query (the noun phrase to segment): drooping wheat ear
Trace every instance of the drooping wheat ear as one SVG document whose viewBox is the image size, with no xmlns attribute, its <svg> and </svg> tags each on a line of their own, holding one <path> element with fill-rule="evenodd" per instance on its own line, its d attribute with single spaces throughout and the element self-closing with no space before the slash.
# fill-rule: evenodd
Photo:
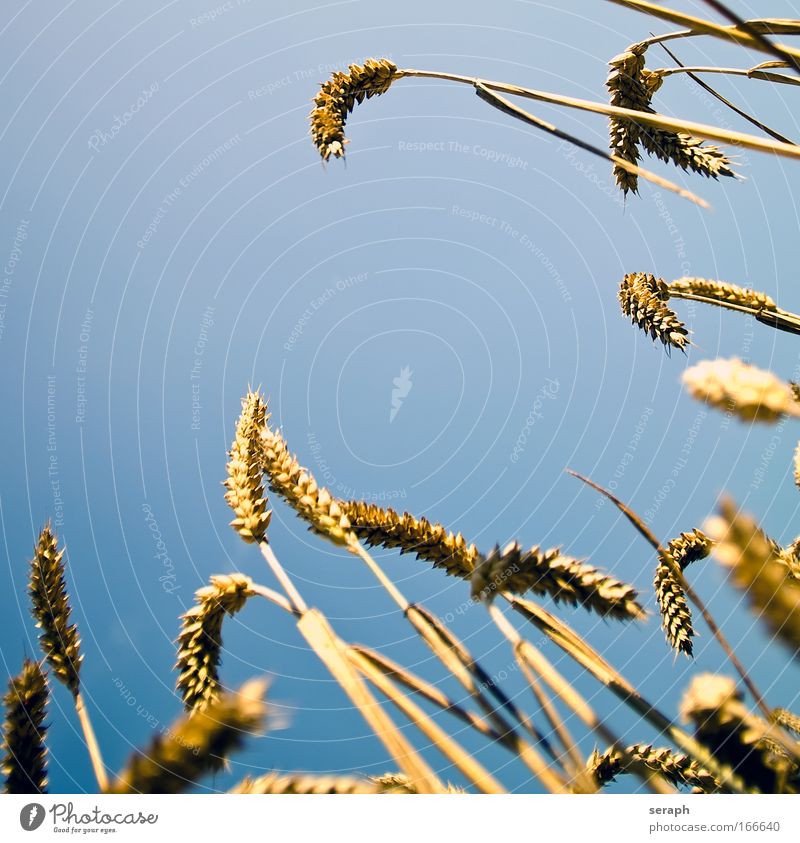
<svg viewBox="0 0 800 843">
<path fill-rule="evenodd" d="M 355 106 L 372 97 L 385 93 L 393 82 L 402 75 L 395 64 L 387 59 L 367 59 L 363 65 L 351 64 L 347 72 L 336 71 L 328 81 L 324 82 L 314 100 L 315 107 L 310 114 L 310 130 L 312 138 L 322 157 L 326 161 L 331 157 L 342 157 L 345 153 L 345 146 L 348 142 L 344 133 L 346 119 Z"/>
<path fill-rule="evenodd" d="M 231 789 L 229 793 L 246 794 L 372 794 L 384 792 L 382 788 L 372 781 L 343 776 L 315 776 L 300 774 L 282 775 L 271 773 L 254 778 L 247 777 Z"/>
<path fill-rule="evenodd" d="M 561 553 L 559 548 L 543 550 L 536 546 L 525 551 L 515 541 L 501 550 L 498 546 L 477 564 L 471 578 L 473 599 L 491 600 L 499 592 L 547 594 L 557 602 L 564 602 L 570 605 L 580 605 L 603 616 L 626 620 L 644 617 L 645 613 L 636 600 L 638 595 L 630 585 L 618 581 L 594 567 Z"/>
<path fill-rule="evenodd" d="M 677 348 L 684 352 L 688 337 L 688 331 L 678 317 L 665 303 L 668 296 L 666 283 L 650 274 L 642 273 L 629 273 L 622 279 L 618 296 L 624 315 L 629 317 L 631 321 L 651 336 L 653 340 L 660 339 L 668 351 L 672 348 Z"/>
<path fill-rule="evenodd" d="M 750 712 L 743 702 L 743 697 L 731 678 L 712 674 L 702 674 L 693 678 L 681 702 L 680 711 L 683 719 L 693 723 L 697 737 L 710 748 L 717 758 L 735 770 L 750 787 L 766 793 L 779 792 L 790 785 L 796 774 L 796 769 L 788 757 L 778 751 L 773 741 L 766 737 L 772 727 L 765 721 Z"/>
<path fill-rule="evenodd" d="M 733 284 L 715 280 L 693 277 L 681 277 L 669 283 L 667 289 L 670 296 L 698 296 L 724 304 L 730 304 L 756 311 L 777 311 L 777 306 L 773 299 L 767 294 Z"/>
<path fill-rule="evenodd" d="M 82 658 L 80 651 L 80 640 L 76 625 L 70 623 L 71 609 L 65 583 L 65 565 L 63 561 L 64 550 L 59 550 L 57 538 L 48 524 L 41 531 L 31 564 L 29 587 L 33 616 L 40 631 L 39 642 L 56 678 L 68 687 L 75 697 L 80 689 L 79 675 Z"/>
<path fill-rule="evenodd" d="M 618 775 L 627 773 L 633 763 L 638 762 L 659 773 L 676 786 L 686 786 L 699 789 L 706 793 L 714 793 L 720 790 L 720 782 L 696 761 L 684 754 L 675 752 L 668 748 L 656 748 L 647 744 L 634 744 L 623 749 L 609 749 L 601 754 L 595 749 L 587 764 L 587 770 L 600 787 L 614 781 Z"/>
<path fill-rule="evenodd" d="M 440 524 L 431 522 L 426 518 L 417 518 L 406 512 L 401 515 L 391 508 L 383 508 L 371 503 L 353 500 L 341 502 L 342 510 L 350 522 L 353 532 L 368 545 L 389 548 L 400 548 L 402 553 L 414 553 L 418 559 L 430 562 L 436 567 L 445 570 L 447 574 L 463 578 L 470 578 L 479 555 L 475 545 L 467 543 L 462 535 L 449 532 Z"/>
<path fill-rule="evenodd" d="M 609 61 L 610 71 L 605 83 L 610 95 L 610 105 L 642 111 L 650 110 L 650 103 L 652 95 L 648 82 L 650 77 L 644 77 L 645 55 L 645 47 L 637 43 Z M 623 119 L 611 118 L 609 122 L 610 148 L 613 154 L 633 164 L 637 164 L 640 158 L 638 146 L 641 128 L 637 123 Z M 614 175 L 618 185 L 626 195 L 629 191 L 638 192 L 638 176 L 618 166 L 614 166 Z"/>
<path fill-rule="evenodd" d="M 186 790 L 206 774 L 218 771 L 231 753 L 241 747 L 247 735 L 260 733 L 266 716 L 265 693 L 268 684 L 262 680 L 250 680 L 236 692 L 222 695 L 203 710 L 192 715 L 184 715 L 162 734 L 156 737 L 147 749 L 135 753 L 110 789 L 111 793 L 178 793 Z"/>
<path fill-rule="evenodd" d="M 716 543 L 714 553 L 721 563 L 730 569 L 733 583 L 745 593 L 755 613 L 762 618 L 774 633 L 788 645 L 795 656 L 800 656 L 800 581 L 795 578 L 773 545 L 750 516 L 740 513 L 732 500 L 726 498 L 721 504 L 719 516 L 708 519 L 704 529 Z"/>
<path fill-rule="evenodd" d="M 47 785 L 46 745 L 45 740 L 47 727 L 44 723 L 49 695 L 46 677 L 39 664 L 26 658 L 21 673 L 9 681 L 8 690 L 4 698 L 5 716 L 2 745 L 3 755 L 1 768 L 5 784 L 5 792 L 11 794 L 45 793 Z"/>
<path fill-rule="evenodd" d="M 772 721 L 795 735 L 800 736 L 800 716 L 784 708 L 775 708 L 772 712 Z"/>
<path fill-rule="evenodd" d="M 690 395 L 717 408 L 734 414 L 743 420 L 776 423 L 784 415 L 800 416 L 800 405 L 788 383 L 780 379 L 772 373 L 743 362 L 737 358 L 702 361 L 684 371 L 682 379 Z"/>
<path fill-rule="evenodd" d="M 231 446 L 228 460 L 225 498 L 235 515 L 230 524 L 247 543 L 259 542 L 265 539 L 271 516 L 262 484 L 263 462 L 261 433 L 268 418 L 266 405 L 259 392 L 250 391 L 242 400 L 242 412 L 237 422 L 235 438 Z"/>
<path fill-rule="evenodd" d="M 325 487 L 319 487 L 310 472 L 302 466 L 290 451 L 281 433 L 265 424 L 262 434 L 262 451 L 263 467 L 271 490 L 286 500 L 302 518 L 309 522 L 311 529 L 339 545 L 351 545 L 357 542 L 349 521 L 339 502 L 333 498 Z"/>
<path fill-rule="evenodd" d="M 694 631 L 691 612 L 683 586 L 669 560 L 660 554 L 654 580 L 654 584 L 663 627 L 669 644 L 675 650 L 691 657 L 693 653 L 693 643 Z M 683 571 L 691 563 L 707 557 L 711 551 L 712 541 L 701 531 L 696 529 L 690 532 L 684 532 L 667 544 L 666 551 L 672 561 Z"/>
<path fill-rule="evenodd" d="M 673 163 L 685 171 L 689 170 L 716 180 L 721 176 L 734 177 L 736 174 L 726 153 L 716 146 L 704 144 L 703 140 L 684 133 L 678 133 L 650 127 L 642 127 L 639 140 L 647 152 L 663 161 Z"/>
<path fill-rule="evenodd" d="M 221 632 L 224 616 L 237 613 L 253 593 L 251 579 L 244 575 L 236 573 L 228 575 L 213 575 L 209 584 L 195 592 L 195 604 L 182 617 L 182 624 L 178 639 L 177 661 L 175 666 L 179 673 L 176 685 L 187 711 L 200 711 L 218 699 L 222 691 L 218 674 L 222 645 Z"/>
</svg>

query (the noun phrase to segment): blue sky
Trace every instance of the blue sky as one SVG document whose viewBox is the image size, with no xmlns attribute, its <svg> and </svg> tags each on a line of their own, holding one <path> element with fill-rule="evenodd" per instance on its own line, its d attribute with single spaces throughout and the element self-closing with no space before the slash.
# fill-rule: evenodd
<svg viewBox="0 0 800 843">
<path fill-rule="evenodd" d="M 232 533 L 220 483 L 241 395 L 249 384 L 263 386 L 273 414 L 299 457 L 338 495 L 372 498 L 440 520 L 485 548 L 517 538 L 524 544 L 560 545 L 638 585 L 652 610 L 653 554 L 616 511 L 563 472 L 569 466 L 614 489 L 642 513 L 662 540 L 701 524 L 725 489 L 761 518 L 772 536 L 789 541 L 799 530 L 790 459 L 800 433 L 795 421 L 776 428 L 742 425 L 693 403 L 679 385 L 686 362 L 717 356 L 743 356 L 789 379 L 800 364 L 798 340 L 722 311 L 677 306 L 697 345 L 670 358 L 620 316 L 615 294 L 623 273 L 643 270 L 670 279 L 689 274 L 753 285 L 798 312 L 797 164 L 739 151 L 740 181 L 710 182 L 647 162 L 711 202 L 710 213 L 651 185 L 623 203 L 605 164 L 494 111 L 463 85 L 405 78 L 350 117 L 348 159 L 323 166 L 307 135 L 307 113 L 319 83 L 352 60 L 387 55 L 400 66 L 460 72 L 602 101 L 608 59 L 661 25 L 605 2 L 365 3 L 67 2 L 56 11 L 35 0 L 14 4 L 0 33 L 3 309 L 0 343 L 3 575 L 0 656 L 8 674 L 37 646 L 25 599 L 27 564 L 38 529 L 51 517 L 68 548 L 69 582 L 86 658 L 81 676 L 107 762 L 114 768 L 180 711 L 172 669 L 179 615 L 211 574 L 240 570 L 271 586 L 262 559 Z M 230 685 L 267 673 L 281 724 L 235 759 L 231 773 L 205 785 L 221 789 L 243 773 L 267 769 L 382 773 L 392 765 L 287 619 L 267 605 L 252 604 L 226 625 L 223 678 Z M 344 638 L 371 644 L 435 681 L 442 677 L 383 592 L 353 559 L 313 537 L 280 502 L 275 502 L 272 544 L 308 601 L 323 608 Z M 728 671 L 710 635 L 702 628 L 694 665 L 672 659 L 654 616 L 641 626 L 617 626 L 566 608 L 562 613 L 671 715 L 694 670 Z M 774 705 L 796 704 L 797 669 L 766 639 L 714 561 L 693 569 L 691 577 Z M 51 783 L 62 793 L 94 787 L 68 694 L 53 689 Z M 381 551 L 381 562 L 407 595 L 444 615 L 465 602 L 468 587 L 411 558 Z M 792 138 L 800 136 L 790 87 L 719 78 L 718 89 Z M 747 131 L 749 126 L 686 80 L 673 78 L 655 100 L 662 111 Z M 479 608 L 455 615 L 453 626 L 492 673 L 508 672 L 512 659 Z M 548 648 L 546 652 L 626 738 L 652 739 L 617 702 Z M 683 62 L 745 66 L 760 60 L 736 48 L 699 40 L 678 46 Z M 537 105 L 536 113 L 605 147 L 604 119 Z M 527 772 L 494 749 L 479 756 L 516 790 L 536 789 Z M 772 2 L 770 16 L 797 16 L 796 3 Z M 510 670 L 508 691 L 528 703 L 523 681 Z M 426 751 L 441 775 L 457 779 L 434 750 Z M 655 49 L 648 66 L 670 63 Z M 755 5 L 737 2 L 735 8 L 754 17 Z"/>
</svg>

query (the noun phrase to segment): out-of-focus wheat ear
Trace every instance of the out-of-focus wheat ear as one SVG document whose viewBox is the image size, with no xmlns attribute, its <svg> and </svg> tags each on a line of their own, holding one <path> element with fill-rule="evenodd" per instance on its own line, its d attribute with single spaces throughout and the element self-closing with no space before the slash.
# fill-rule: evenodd
<svg viewBox="0 0 800 843">
<path fill-rule="evenodd" d="M 136 752 L 110 787 L 112 793 L 172 794 L 185 791 L 207 774 L 218 771 L 231 753 L 241 748 L 247 736 L 260 733 L 264 725 L 267 709 L 264 697 L 268 684 L 262 680 L 251 680 L 243 685 L 238 692 L 223 694 L 204 709 L 192 715 L 185 715 L 179 719 L 165 732 L 157 736 L 146 750 Z"/>
<path fill-rule="evenodd" d="M 372 97 L 385 93 L 394 81 L 403 75 L 389 59 L 367 59 L 363 65 L 351 64 L 346 72 L 337 71 L 321 87 L 314 100 L 315 106 L 310 115 L 310 130 L 313 141 L 325 162 L 331 157 L 344 157 L 347 140 L 344 133 L 346 120 L 356 105 Z"/>
<path fill-rule="evenodd" d="M 684 786 L 698 789 L 705 793 L 720 792 L 720 782 L 696 761 L 682 753 L 677 753 L 668 748 L 655 748 L 651 745 L 642 743 L 629 746 L 622 750 L 610 748 L 601 754 L 595 749 L 587 764 L 587 770 L 600 787 L 614 781 L 618 775 L 628 773 L 635 762 L 643 764 L 649 769 L 659 773 L 676 786 Z"/>
<path fill-rule="evenodd" d="M 800 716 L 784 708 L 775 708 L 772 712 L 772 721 L 779 725 L 796 736 L 800 736 Z"/>
<path fill-rule="evenodd" d="M 183 616 L 179 635 L 176 668 L 179 672 L 177 687 L 187 711 L 194 712 L 201 711 L 218 699 L 222 692 L 218 674 L 222 645 L 221 631 L 224 618 L 239 611 L 254 593 L 252 580 L 244 575 L 236 573 L 228 575 L 215 575 L 211 577 L 210 584 L 196 591 L 194 604 Z"/>
<path fill-rule="evenodd" d="M 265 424 L 261 436 L 263 468 L 271 490 L 285 499 L 298 515 L 306 520 L 314 531 L 338 545 L 351 546 L 358 542 L 347 517 L 337 500 L 332 497 L 326 488 L 318 486 L 312 474 L 302 466 L 290 451 L 281 433 Z"/>
<path fill-rule="evenodd" d="M 418 559 L 430 562 L 450 575 L 468 579 L 471 575 L 479 555 L 474 544 L 467 543 L 462 535 L 450 532 L 442 524 L 430 522 L 426 517 L 417 518 L 407 512 L 401 515 L 389 507 L 384 508 L 364 501 L 351 500 L 340 502 L 342 510 L 350 522 L 353 532 L 369 546 L 380 546 L 388 549 L 400 548 L 401 553 L 414 553 Z"/>
<path fill-rule="evenodd" d="M 59 550 L 57 538 L 48 524 L 41 531 L 31 563 L 29 589 L 34 619 L 40 631 L 39 640 L 43 652 L 56 678 L 69 688 L 75 697 L 81 688 L 79 675 L 82 658 L 80 651 L 80 640 L 76 624 L 70 623 L 71 609 L 65 579 L 64 549 Z"/>
<path fill-rule="evenodd" d="M 232 788 L 229 792 L 239 794 L 372 794 L 384 792 L 382 788 L 372 781 L 344 776 L 315 776 L 303 774 L 281 775 L 277 773 L 271 773 L 253 778 L 248 776 Z"/>
<path fill-rule="evenodd" d="M 418 793 L 406 775 L 399 773 L 388 772 L 381 775 L 369 777 L 369 781 L 375 784 L 381 792 L 404 793 L 411 794 Z"/>
<path fill-rule="evenodd" d="M 794 577 L 772 543 L 749 515 L 740 513 L 731 499 L 726 498 L 721 503 L 719 516 L 707 519 L 705 530 L 715 542 L 714 555 L 729 569 L 733 583 L 744 592 L 753 610 L 767 625 L 774 634 L 788 646 L 795 657 L 800 656 L 800 581 Z"/>
<path fill-rule="evenodd" d="M 794 481 L 797 487 L 800 489 L 800 442 L 799 440 L 794 452 L 793 462 L 794 476 Z"/>
<path fill-rule="evenodd" d="M 618 581 L 595 567 L 565 555 L 557 548 L 546 550 L 535 547 L 523 551 L 518 543 L 511 543 L 501 550 L 498 546 L 477 564 L 471 578 L 473 599 L 490 600 L 503 591 L 518 594 L 532 593 L 540 595 L 549 595 L 554 601 L 582 607 L 606 617 L 622 620 L 639 619 L 645 616 L 644 610 L 637 601 L 637 593 L 632 586 Z"/>
<path fill-rule="evenodd" d="M 229 452 L 229 459 L 226 466 L 227 472 L 225 498 L 234 513 L 234 519 L 229 523 L 247 543 L 259 542 L 265 539 L 271 516 L 262 484 L 262 457 L 261 434 L 268 418 L 266 403 L 259 392 L 249 391 L 242 401 L 242 411 L 237 423 L 235 436 Z"/>
<path fill-rule="evenodd" d="M 618 296 L 623 314 L 653 339 L 660 339 L 668 353 L 674 347 L 684 352 L 688 339 L 688 331 L 678 317 L 665 303 L 668 298 L 667 287 L 664 281 L 646 273 L 630 273 L 625 275 L 620 285 Z"/>
<path fill-rule="evenodd" d="M 610 105 L 642 111 L 650 110 L 651 90 L 655 83 L 648 84 L 650 78 L 645 76 L 645 46 L 635 44 L 609 61 L 610 70 L 606 82 L 610 97 Z M 614 155 L 636 165 L 640 157 L 638 148 L 641 126 L 627 119 L 609 118 L 610 148 Z M 616 165 L 614 175 L 618 185 L 626 195 L 630 191 L 636 193 L 638 189 L 638 176 Z"/>
<path fill-rule="evenodd" d="M 687 390 L 691 396 L 716 408 L 735 415 L 745 421 L 756 421 L 775 424 L 785 415 L 800 417 L 800 405 L 789 383 L 780 379 L 772 373 L 743 362 L 737 358 L 702 361 L 684 371 L 682 378 Z"/>
<path fill-rule="evenodd" d="M 732 678 L 706 673 L 694 677 L 682 699 L 680 709 L 682 718 L 694 725 L 696 736 L 708 746 L 717 758 L 741 776 L 750 788 L 765 793 L 782 792 L 796 775 L 797 767 L 771 740 L 770 724 L 753 714 L 743 702 L 743 697 Z"/>
<path fill-rule="evenodd" d="M 2 740 L 2 770 L 5 792 L 11 794 L 47 793 L 47 751 L 45 742 L 47 729 L 45 722 L 49 694 L 46 675 L 39 664 L 26 658 L 21 673 L 10 679 L 7 692 L 4 698 L 5 715 Z"/>
</svg>

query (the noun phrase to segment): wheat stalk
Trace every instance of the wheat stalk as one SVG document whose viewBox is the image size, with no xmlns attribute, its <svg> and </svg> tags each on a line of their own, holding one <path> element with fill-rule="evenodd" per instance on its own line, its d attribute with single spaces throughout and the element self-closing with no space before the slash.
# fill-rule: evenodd
<svg viewBox="0 0 800 843">
<path fill-rule="evenodd" d="M 195 591 L 195 604 L 181 616 L 182 621 L 178 641 L 177 659 L 175 667 L 179 672 L 176 685 L 187 711 L 199 712 L 218 699 L 222 692 L 218 674 L 222 645 L 221 630 L 225 616 L 237 613 L 254 593 L 252 580 L 244 575 L 235 573 L 227 575 L 215 575 L 210 578 L 210 584 Z"/>
<path fill-rule="evenodd" d="M 734 414 L 744 421 L 755 421 L 769 423 L 776 423 L 785 415 L 800 417 L 800 405 L 790 384 L 778 378 L 772 373 L 743 362 L 737 358 L 702 361 L 684 371 L 682 379 L 691 396 L 719 409 Z"/>
<path fill-rule="evenodd" d="M 639 743 L 627 747 L 623 750 L 612 748 L 601 754 L 595 749 L 587 764 L 587 770 L 600 786 L 613 782 L 618 775 L 628 773 L 633 764 L 637 762 L 658 773 L 676 786 L 681 785 L 698 789 L 705 793 L 719 792 L 721 788 L 719 781 L 696 761 L 684 753 L 676 753 L 667 747 L 655 748 L 651 745 Z"/>
<path fill-rule="evenodd" d="M 4 697 L 5 717 L 2 733 L 2 762 L 0 769 L 4 778 L 5 792 L 11 794 L 47 793 L 47 752 L 45 740 L 48 727 L 45 723 L 49 694 L 46 675 L 39 664 L 26 658 L 21 673 L 9 680 L 8 691 Z"/>
<path fill-rule="evenodd" d="M 787 644 L 796 658 L 800 652 L 800 582 L 794 577 L 774 545 L 750 516 L 740 513 L 731 499 L 724 499 L 720 507 L 720 515 L 709 519 L 706 524 L 706 531 L 716 542 L 714 553 L 722 564 L 729 568 L 734 585 L 743 590 L 753 609 L 777 636 Z"/>
<path fill-rule="evenodd" d="M 682 534 L 668 543 L 664 554 L 659 554 L 654 583 L 663 626 L 668 642 L 674 650 L 692 656 L 694 631 L 691 614 L 682 583 L 675 571 L 675 564 L 683 572 L 688 565 L 695 561 L 707 557 L 711 550 L 711 542 L 702 531 L 696 530 Z"/>
<path fill-rule="evenodd" d="M 134 754 L 109 790 L 113 793 L 173 794 L 185 791 L 205 775 L 220 770 L 230 754 L 241 747 L 246 735 L 259 732 L 264 724 L 266 713 L 265 694 L 268 684 L 262 680 L 250 680 L 236 692 L 221 695 L 202 710 L 190 715 L 186 714 L 173 723 L 166 733 L 157 736 L 146 750 Z"/>
<path fill-rule="evenodd" d="M 702 674 L 693 678 L 681 702 L 681 714 L 684 720 L 692 722 L 698 737 L 708 744 L 717 757 L 741 775 L 750 787 L 766 793 L 783 792 L 797 776 L 797 765 L 772 739 L 774 735 L 769 723 L 750 713 L 743 703 L 741 695 L 731 678 L 710 674 Z"/>
<path fill-rule="evenodd" d="M 347 140 L 344 133 L 346 119 L 355 106 L 367 99 L 385 93 L 393 81 L 402 75 L 392 61 L 385 59 L 367 59 L 363 65 L 351 64 L 347 72 L 336 71 L 330 79 L 321 85 L 321 89 L 314 99 L 315 107 L 310 114 L 311 132 L 313 141 L 325 162 L 331 157 L 344 157 Z"/>
<path fill-rule="evenodd" d="M 573 606 L 579 605 L 601 615 L 623 620 L 643 618 L 646 613 L 636 601 L 637 593 L 631 586 L 620 582 L 592 566 L 565 555 L 557 548 L 542 550 L 538 547 L 523 551 L 520 545 L 514 542 L 501 549 L 497 547 L 477 564 L 471 578 L 473 599 L 490 600 L 499 592 L 506 591 L 516 594 L 532 593 L 539 595 L 548 594 L 556 603 L 563 602 Z"/>
<path fill-rule="evenodd" d="M 650 335 L 653 340 L 660 339 L 668 352 L 674 347 L 684 352 L 688 339 L 688 331 L 678 317 L 665 303 L 666 296 L 664 283 L 651 274 L 641 273 L 630 273 L 625 275 L 620 285 L 618 296 L 623 314 L 629 317 L 633 323 Z"/>
</svg>

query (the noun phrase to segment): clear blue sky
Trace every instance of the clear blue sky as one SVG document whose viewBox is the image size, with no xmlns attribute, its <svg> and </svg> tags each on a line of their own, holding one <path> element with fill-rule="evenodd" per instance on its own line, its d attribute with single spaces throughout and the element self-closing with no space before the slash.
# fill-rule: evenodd
<svg viewBox="0 0 800 843">
<path fill-rule="evenodd" d="M 348 160 L 323 167 L 307 136 L 309 101 L 330 71 L 367 56 L 389 56 L 398 64 L 481 76 L 602 100 L 608 59 L 661 25 L 605 2 L 335 2 L 69 2 L 13 1 L 0 30 L 0 257 L 4 295 L 0 344 L 3 575 L 0 653 L 6 675 L 37 649 L 25 598 L 27 564 L 38 529 L 51 517 L 68 546 L 70 590 L 83 639 L 85 690 L 107 760 L 114 768 L 180 711 L 172 669 L 179 615 L 211 573 L 241 570 L 271 585 L 260 556 L 232 534 L 220 484 L 240 398 L 248 384 L 262 385 L 293 449 L 337 494 L 382 498 L 442 521 L 485 548 L 517 538 L 525 544 L 561 545 L 638 585 L 652 609 L 653 554 L 612 508 L 563 472 L 568 465 L 607 485 L 644 513 L 662 539 L 700 525 L 726 488 L 780 540 L 795 538 L 799 497 L 790 474 L 800 426 L 749 427 L 700 408 L 681 392 L 682 354 L 669 358 L 621 317 L 616 289 L 624 272 L 651 271 L 668 279 L 691 274 L 751 284 L 798 312 L 798 165 L 747 152 L 738 158 L 746 181 L 711 183 L 651 164 L 712 202 L 712 213 L 648 186 L 623 205 L 606 166 L 487 107 L 465 86 L 409 78 L 358 109 L 349 122 Z M 223 787 L 249 769 L 382 772 L 392 766 L 284 616 L 255 603 L 226 625 L 225 683 L 269 673 L 282 726 L 251 745 L 211 787 Z M 365 570 L 314 537 L 277 501 L 270 537 L 309 602 L 324 608 L 344 638 L 371 644 L 434 680 L 441 675 Z M 672 659 L 656 620 L 624 628 L 566 608 L 562 613 L 671 714 L 693 670 L 728 670 L 704 627 L 694 665 Z M 797 667 L 764 638 L 713 561 L 690 573 L 773 704 L 796 704 Z M 731 314 L 678 305 L 697 342 L 687 359 L 740 355 L 790 378 L 800 362 L 799 342 Z M 92 788 L 92 777 L 66 691 L 57 687 L 51 715 L 51 782 L 56 792 Z M 380 553 L 386 568 L 408 595 L 445 615 L 466 600 L 467 588 L 409 557 Z M 793 138 L 800 138 L 793 88 L 719 79 L 719 89 Z M 748 125 L 685 80 L 672 79 L 656 100 L 666 112 L 746 130 Z M 513 661 L 479 608 L 455 618 L 454 627 L 495 674 Z M 630 740 L 653 738 L 594 683 L 559 661 L 589 699 Z M 678 46 L 684 62 L 746 65 L 762 59 L 705 40 Z M 542 107 L 536 112 L 605 147 L 605 120 Z M 480 756 L 514 788 L 532 789 L 527 773 L 494 750 Z M 774 1 L 769 15 L 798 16 L 796 3 Z M 512 670 L 508 690 L 528 702 L 523 682 Z M 443 776 L 457 779 L 435 752 L 427 753 Z M 669 64 L 666 54 L 653 50 L 649 66 Z M 736 2 L 743 15 L 756 15 L 756 4 Z"/>
</svg>

